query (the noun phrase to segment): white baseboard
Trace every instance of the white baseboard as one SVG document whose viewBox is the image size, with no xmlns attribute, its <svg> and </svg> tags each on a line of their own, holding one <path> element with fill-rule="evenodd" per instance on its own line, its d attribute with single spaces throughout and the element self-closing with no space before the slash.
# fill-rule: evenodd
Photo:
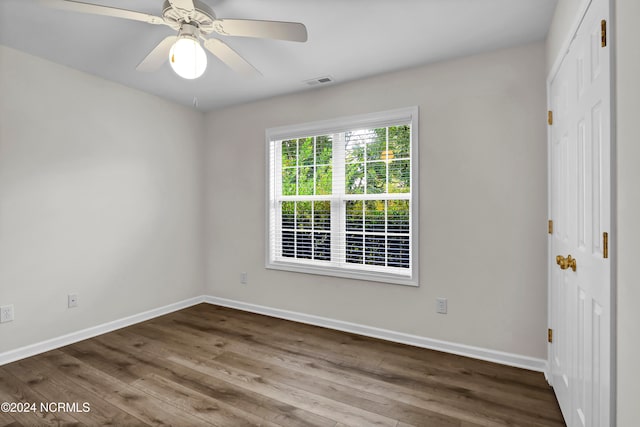
<svg viewBox="0 0 640 427">
<path fill-rule="evenodd" d="M 5 352 L 0 354 L 0 366 L 28 357 L 32 356 L 106 333 L 128 326 L 201 303 L 205 301 L 206 296 L 199 296 L 137 314 L 116 320 L 51 339 Z"/>
<path fill-rule="evenodd" d="M 510 353 L 434 339 L 353 323 L 322 317 L 284 310 L 232 300 L 210 296 L 205 296 L 203 301 L 212 304 L 294 321 L 298 322 L 385 340 L 454 354 L 515 367 L 546 373 L 547 364 L 546 360 Z"/>
<path fill-rule="evenodd" d="M 275 317 L 298 322 L 390 341 L 459 355 L 515 367 L 546 373 L 548 363 L 543 359 L 532 358 L 526 356 L 434 339 L 328 318 L 252 304 L 239 301 L 203 295 L 127 317 L 85 329 L 48 340 L 5 352 L 0 354 L 0 366 L 15 361 L 42 353 L 138 323 L 201 303 L 207 303 Z"/>
</svg>

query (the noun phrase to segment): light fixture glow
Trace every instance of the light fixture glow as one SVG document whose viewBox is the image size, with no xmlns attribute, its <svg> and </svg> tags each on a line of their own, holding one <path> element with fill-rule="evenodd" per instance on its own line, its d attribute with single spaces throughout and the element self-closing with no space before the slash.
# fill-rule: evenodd
<svg viewBox="0 0 640 427">
<path fill-rule="evenodd" d="M 169 58 L 172 69 L 181 77 L 187 79 L 194 79 L 200 77 L 205 71 L 207 64 L 207 58 L 205 52 L 196 38 L 189 34 L 180 35 L 178 39 L 171 48 Z"/>
<path fill-rule="evenodd" d="M 391 150 L 383 150 L 381 153 L 381 159 L 387 162 L 388 163 L 395 157 L 394 152 Z"/>
</svg>

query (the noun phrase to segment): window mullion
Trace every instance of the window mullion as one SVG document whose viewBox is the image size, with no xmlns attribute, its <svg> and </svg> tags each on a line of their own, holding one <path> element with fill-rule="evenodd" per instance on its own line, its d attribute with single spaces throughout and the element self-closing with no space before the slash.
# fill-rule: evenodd
<svg viewBox="0 0 640 427">
<path fill-rule="evenodd" d="M 389 177 L 390 171 L 389 146 L 389 127 L 386 127 L 385 132 L 385 150 L 386 154 L 385 161 L 385 170 L 386 174 L 385 179 L 385 193 L 389 195 Z M 384 255 L 385 259 L 385 266 L 389 265 L 388 264 L 389 245 L 388 226 L 388 210 L 389 200 L 385 200 L 384 204 L 385 208 L 384 215 L 384 227 L 385 231 L 384 235 L 385 243 L 384 245 L 385 249 Z"/>
<path fill-rule="evenodd" d="M 332 181 L 331 223 L 331 234 L 332 238 L 331 247 L 331 260 L 340 265 L 345 262 L 346 235 L 345 234 L 345 204 L 344 200 L 345 178 L 345 150 L 344 133 L 333 134 L 332 141 L 332 168 L 333 172 Z"/>
<path fill-rule="evenodd" d="M 294 194 L 298 195 L 300 194 L 299 189 L 299 185 L 300 165 L 300 156 L 299 149 L 300 141 L 298 138 L 296 141 L 296 193 Z"/>
<path fill-rule="evenodd" d="M 282 194 L 282 181 L 277 178 L 282 176 L 282 142 L 280 141 L 270 148 L 271 161 L 273 168 L 271 177 L 273 184 L 270 189 L 271 193 L 271 204 L 270 208 L 273 214 L 270 224 L 271 244 L 271 253 L 277 257 L 282 255 L 282 229 L 281 206 L 278 196 Z"/>
<path fill-rule="evenodd" d="M 315 202 L 312 201 L 310 202 L 311 206 L 311 227 L 310 231 L 311 237 L 310 243 L 311 259 L 315 259 L 316 248 L 315 245 Z"/>
<path fill-rule="evenodd" d="M 385 170 L 386 174 L 385 179 L 385 189 L 386 189 L 385 193 L 389 194 L 389 171 L 390 167 L 389 150 L 389 129 L 390 128 L 386 127 L 385 131 L 385 150 L 386 154 L 385 161 L 386 165 Z"/>
<path fill-rule="evenodd" d="M 384 204 L 385 208 L 384 215 L 384 237 L 385 241 L 384 248 L 385 246 L 384 256 L 385 266 L 389 265 L 388 264 L 389 243 L 389 239 L 388 224 L 389 224 L 388 217 L 388 207 L 389 201 L 385 200 Z"/>
<path fill-rule="evenodd" d="M 313 200 L 311 202 L 311 259 L 316 259 L 316 249 L 315 218 L 315 212 L 316 204 Z M 312 144 L 313 156 L 313 196 L 317 195 L 317 136 L 314 136 Z"/>
<path fill-rule="evenodd" d="M 299 227 L 299 211 L 298 213 L 299 206 L 299 202 L 294 202 L 294 231 L 293 235 L 294 243 L 294 258 L 299 258 L 299 237 L 301 230 Z"/>
</svg>

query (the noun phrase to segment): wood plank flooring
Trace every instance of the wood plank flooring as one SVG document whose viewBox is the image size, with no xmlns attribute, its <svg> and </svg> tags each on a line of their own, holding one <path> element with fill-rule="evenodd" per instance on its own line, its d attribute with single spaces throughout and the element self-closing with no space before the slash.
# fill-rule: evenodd
<svg viewBox="0 0 640 427">
<path fill-rule="evenodd" d="M 271 426 L 396 426 L 565 426 L 556 401 L 542 374 L 429 350 L 407 346 L 206 304 L 202 304 L 56 350 L 0 367 L 0 402 L 36 403 L 37 411 L 25 413 L 0 412 L 0 426 L 78 425 Z M 41 413 L 39 405 L 54 402 L 76 404 L 78 406 Z M 86 401 L 90 410 L 84 412 Z"/>
</svg>

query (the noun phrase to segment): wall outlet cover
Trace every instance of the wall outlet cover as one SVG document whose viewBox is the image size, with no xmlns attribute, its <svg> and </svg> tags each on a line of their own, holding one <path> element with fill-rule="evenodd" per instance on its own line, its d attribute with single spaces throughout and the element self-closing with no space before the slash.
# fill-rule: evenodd
<svg viewBox="0 0 640 427">
<path fill-rule="evenodd" d="M 68 297 L 68 308 L 72 308 L 77 307 L 79 303 L 78 300 L 78 295 L 76 294 L 69 294 Z"/>
<path fill-rule="evenodd" d="M 14 309 L 13 305 L 6 305 L 0 307 L 0 323 L 2 323 L 9 322 L 14 320 Z"/>
<path fill-rule="evenodd" d="M 437 313 L 442 314 L 447 314 L 447 298 L 437 298 L 436 301 L 436 309 Z"/>
</svg>

